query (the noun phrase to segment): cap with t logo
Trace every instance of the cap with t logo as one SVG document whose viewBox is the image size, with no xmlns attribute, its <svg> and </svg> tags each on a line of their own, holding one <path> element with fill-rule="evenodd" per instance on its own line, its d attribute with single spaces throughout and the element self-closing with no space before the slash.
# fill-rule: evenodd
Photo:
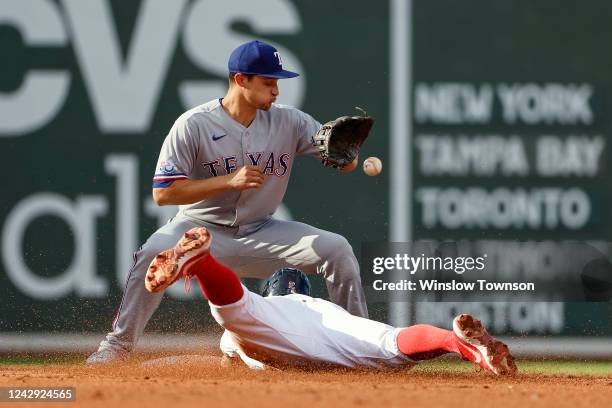
<svg viewBox="0 0 612 408">
<path fill-rule="evenodd" d="M 258 75 L 271 78 L 291 78 L 296 77 L 300 74 L 283 69 L 281 56 L 276 48 L 266 43 L 256 40 L 241 45 L 234 50 L 230 56 L 228 63 L 228 68 L 229 72 Z"/>
</svg>

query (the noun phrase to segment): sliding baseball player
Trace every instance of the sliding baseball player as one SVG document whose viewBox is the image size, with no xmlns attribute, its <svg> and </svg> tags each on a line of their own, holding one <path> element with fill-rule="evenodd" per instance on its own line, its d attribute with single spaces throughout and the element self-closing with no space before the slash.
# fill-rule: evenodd
<svg viewBox="0 0 612 408">
<path fill-rule="evenodd" d="M 182 277 L 188 278 L 195 276 L 208 300 L 214 319 L 226 329 L 221 340 L 221 349 L 226 357 L 242 359 L 249 367 L 256 369 L 287 366 L 342 366 L 351 368 L 368 367 L 379 369 L 396 368 L 449 353 L 455 353 L 494 374 L 515 374 L 517 370 L 514 359 L 506 345 L 489 335 L 479 320 L 465 314 L 455 317 L 451 331 L 424 324 L 403 328 L 397 328 L 375 321 L 352 315 L 342 308 L 325 300 L 309 296 L 310 286 L 307 276 L 297 269 L 283 268 L 273 274 L 267 281 L 261 296 L 247 290 L 233 271 L 220 263 L 210 254 L 211 234 L 204 228 L 195 228 L 188 231 L 174 247 L 161 253 L 151 262 L 146 275 L 144 285 L 150 292 L 159 293 Z"/>
</svg>

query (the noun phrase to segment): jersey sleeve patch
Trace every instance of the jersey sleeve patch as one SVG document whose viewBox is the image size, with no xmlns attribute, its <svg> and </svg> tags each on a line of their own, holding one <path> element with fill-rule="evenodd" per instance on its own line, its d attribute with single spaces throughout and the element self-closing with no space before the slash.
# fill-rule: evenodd
<svg viewBox="0 0 612 408">
<path fill-rule="evenodd" d="M 188 178 L 186 174 L 180 171 L 172 161 L 168 160 L 160 163 L 156 172 L 153 178 L 153 187 L 161 187 L 161 188 L 170 186 L 174 181 Z"/>
</svg>

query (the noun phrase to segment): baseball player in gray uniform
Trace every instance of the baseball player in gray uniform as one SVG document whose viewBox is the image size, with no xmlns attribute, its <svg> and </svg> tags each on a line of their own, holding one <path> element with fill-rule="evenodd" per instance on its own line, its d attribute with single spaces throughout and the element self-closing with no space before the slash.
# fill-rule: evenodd
<svg viewBox="0 0 612 408">
<path fill-rule="evenodd" d="M 308 274 L 318 274 L 325 279 L 331 301 L 357 316 L 367 317 L 367 308 L 361 283 L 358 262 L 349 243 L 343 236 L 298 222 L 277 220 L 272 218 L 285 193 L 294 161 L 297 155 L 320 156 L 311 139 L 322 125 L 309 115 L 295 108 L 274 103 L 279 94 L 277 79 L 295 77 L 299 74 L 284 69 L 280 55 L 274 47 L 258 40 L 240 46 L 231 53 L 228 65 L 230 84 L 226 95 L 189 110 L 178 118 L 164 141 L 153 180 L 153 197 L 158 205 L 180 205 L 178 214 L 150 237 L 134 255 L 134 260 L 111 331 L 87 360 L 88 364 L 109 363 L 122 359 L 132 350 L 161 301 L 162 293 L 148 293 L 142 284 L 148 265 L 159 252 L 174 245 L 185 232 L 194 227 L 203 226 L 215 234 L 216 239 L 210 250 L 212 254 L 243 277 L 267 278 L 273 270 L 284 267 L 296 267 Z M 356 160 L 340 170 L 349 171 L 357 166 Z"/>
</svg>

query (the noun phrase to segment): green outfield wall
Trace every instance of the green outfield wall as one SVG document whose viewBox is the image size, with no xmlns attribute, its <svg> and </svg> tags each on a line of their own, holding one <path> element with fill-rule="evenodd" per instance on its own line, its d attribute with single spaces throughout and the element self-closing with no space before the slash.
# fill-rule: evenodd
<svg viewBox="0 0 612 408">
<path fill-rule="evenodd" d="M 381 177 L 368 177 L 360 171 L 342 175 L 310 158 L 298 158 L 280 215 L 345 235 L 358 253 L 363 242 L 388 241 L 391 222 L 389 176 L 395 164 L 390 161 L 391 63 L 391 2 L 343 1 L 238 0 L 221 4 L 207 1 L 7 0 L 0 2 L 0 143 L 7 182 L 0 200 L 0 332 L 103 332 L 109 329 L 132 259 L 132 252 L 177 209 L 155 206 L 151 198 L 151 181 L 161 143 L 175 119 L 185 110 L 225 93 L 227 59 L 234 46 L 257 37 L 277 46 L 286 67 L 302 74 L 299 78 L 280 82 L 281 102 L 299 107 L 323 122 L 362 107 L 378 120 L 361 154 L 380 157 L 385 165 Z M 410 171 L 402 176 L 413 183 L 406 211 L 412 215 L 411 236 L 424 239 L 612 241 L 610 165 L 612 54 L 605 52 L 612 37 L 612 5 L 604 1 L 578 2 L 466 1 L 411 1 L 411 76 L 407 90 L 412 108 L 404 113 L 412 123 L 412 144 L 404 155 Z M 470 305 L 470 309 L 498 322 L 494 331 L 508 333 L 612 335 L 610 303 L 531 303 L 522 306 Z M 213 323 L 206 304 L 197 289 L 186 295 L 179 286 L 170 289 L 148 328 L 157 331 L 199 331 Z M 417 318 L 442 324 L 458 305 L 434 303 L 416 309 Z M 374 307 L 374 316 L 387 317 L 384 306 Z M 325 295 L 323 283 L 316 282 L 317 293 Z"/>
</svg>

